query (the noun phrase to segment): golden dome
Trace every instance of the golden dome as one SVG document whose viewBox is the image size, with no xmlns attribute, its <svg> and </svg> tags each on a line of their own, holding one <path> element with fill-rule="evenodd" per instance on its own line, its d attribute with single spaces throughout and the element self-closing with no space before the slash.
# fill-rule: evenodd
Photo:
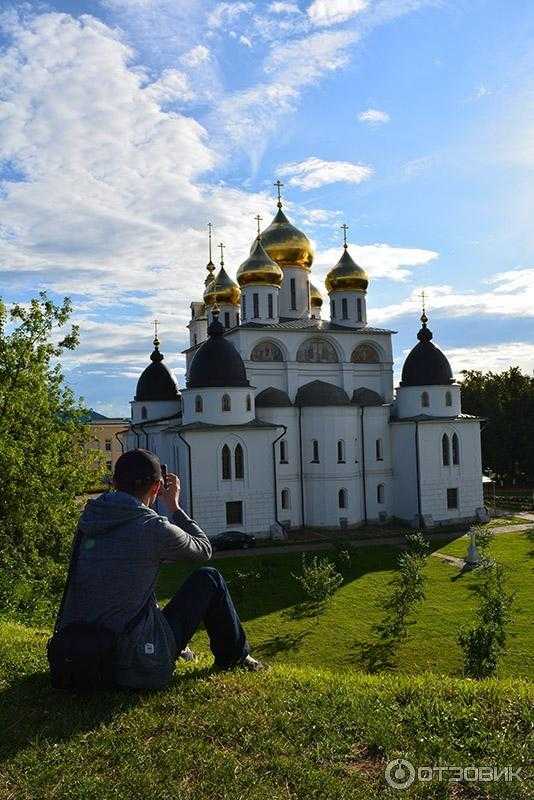
<svg viewBox="0 0 534 800">
<path fill-rule="evenodd" d="M 212 306 L 215 304 L 224 304 L 239 305 L 241 294 L 238 284 L 229 277 L 222 265 L 220 270 L 209 284 L 207 285 L 203 295 L 203 299 L 206 306 Z"/>
<path fill-rule="evenodd" d="M 282 267 L 291 267 L 309 270 L 313 261 L 313 248 L 305 234 L 300 231 L 288 221 L 279 204 L 279 210 L 269 227 L 261 234 L 262 244 L 268 255 Z"/>
<path fill-rule="evenodd" d="M 280 286 L 283 281 L 283 272 L 279 265 L 266 253 L 260 236 L 257 236 L 250 255 L 240 266 L 237 272 L 237 280 L 240 286 L 244 286 L 248 284 L 259 284 Z"/>
<path fill-rule="evenodd" d="M 351 257 L 345 244 L 343 255 L 335 266 L 330 270 L 325 279 L 325 283 L 328 293 L 335 291 L 353 291 L 366 292 L 369 281 L 368 276 L 364 269 L 358 266 Z"/>
<path fill-rule="evenodd" d="M 311 306 L 321 307 L 323 302 L 323 298 L 321 294 L 317 288 L 310 282 L 310 298 Z"/>
</svg>

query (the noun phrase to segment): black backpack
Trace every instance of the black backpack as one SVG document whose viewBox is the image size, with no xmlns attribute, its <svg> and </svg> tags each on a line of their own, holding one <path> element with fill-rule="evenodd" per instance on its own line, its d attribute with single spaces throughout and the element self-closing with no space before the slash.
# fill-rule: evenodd
<svg viewBox="0 0 534 800">
<path fill-rule="evenodd" d="M 52 637 L 47 642 L 47 655 L 51 676 L 52 685 L 55 689 L 87 692 L 102 688 L 109 688 L 113 686 L 113 663 L 119 634 L 100 624 L 76 622 L 58 630 L 67 593 L 71 580 L 83 536 L 82 531 L 78 528 L 74 543 L 66 582 Z M 130 632 L 141 619 L 146 609 L 142 608 L 125 628 L 124 633 Z"/>
</svg>

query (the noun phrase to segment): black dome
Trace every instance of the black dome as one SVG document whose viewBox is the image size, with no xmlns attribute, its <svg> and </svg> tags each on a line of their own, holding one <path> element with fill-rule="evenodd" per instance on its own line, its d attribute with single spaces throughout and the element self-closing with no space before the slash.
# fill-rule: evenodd
<svg viewBox="0 0 534 800">
<path fill-rule="evenodd" d="M 291 402 L 286 392 L 274 387 L 268 387 L 259 393 L 256 397 L 255 403 L 256 407 L 291 407 Z"/>
<path fill-rule="evenodd" d="M 152 362 L 143 372 L 138 380 L 135 397 L 135 401 L 145 402 L 152 401 L 175 401 L 179 399 L 180 395 L 175 381 L 169 369 L 163 363 L 164 356 L 159 352 L 159 341 L 155 338 L 154 343 L 155 348 L 150 357 Z"/>
<path fill-rule="evenodd" d="M 350 405 L 349 397 L 343 389 L 327 382 L 319 380 L 315 380 L 299 388 L 295 398 L 295 406 L 331 406 Z"/>
<path fill-rule="evenodd" d="M 375 391 L 365 387 L 361 387 L 353 392 L 352 398 L 351 402 L 360 406 L 378 406 L 384 404 L 384 400 L 380 394 Z"/>
<path fill-rule="evenodd" d="M 428 320 L 424 312 L 421 318 L 422 326 L 417 336 L 419 342 L 411 351 L 405 360 L 402 372 L 401 386 L 451 385 L 454 381 L 451 368 L 447 358 L 431 341 L 433 335 L 426 325 Z"/>
<path fill-rule="evenodd" d="M 213 313 L 214 319 L 208 329 L 209 337 L 198 349 L 191 363 L 186 384 L 188 388 L 223 387 L 245 387 L 249 386 L 243 361 L 239 353 L 233 344 L 223 336 L 225 329 L 218 320 L 218 314 Z"/>
</svg>

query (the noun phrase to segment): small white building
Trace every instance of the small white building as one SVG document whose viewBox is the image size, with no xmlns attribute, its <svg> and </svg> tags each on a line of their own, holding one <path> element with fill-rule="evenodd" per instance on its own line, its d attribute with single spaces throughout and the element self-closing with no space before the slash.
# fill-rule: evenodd
<svg viewBox="0 0 534 800">
<path fill-rule="evenodd" d="M 479 419 L 461 413 L 461 387 L 455 383 L 446 357 L 433 343 L 424 312 L 417 343 L 406 359 L 399 388 L 394 393 L 391 337 L 394 331 L 368 326 L 366 306 L 368 275 L 352 258 L 345 243 L 340 260 L 329 272 L 325 282 L 330 302 L 330 320 L 321 320 L 322 294 L 309 282 L 314 253 L 309 239 L 287 220 L 280 203 L 272 224 L 256 238 L 234 281 L 222 266 L 215 275 L 210 253 L 203 302 L 191 302 L 190 345 L 186 351 L 186 386 L 179 391 L 164 361 L 156 338 L 150 364 L 140 377 L 133 405 L 127 448 L 147 447 L 181 477 L 183 506 L 211 536 L 227 529 L 245 530 L 260 536 L 278 535 L 283 527 L 343 528 L 397 517 L 416 527 L 473 519 L 484 515 Z"/>
</svg>

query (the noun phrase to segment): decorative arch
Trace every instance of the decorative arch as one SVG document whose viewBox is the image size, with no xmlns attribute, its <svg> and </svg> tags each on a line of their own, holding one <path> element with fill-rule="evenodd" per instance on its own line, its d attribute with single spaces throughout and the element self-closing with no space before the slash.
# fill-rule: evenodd
<svg viewBox="0 0 534 800">
<path fill-rule="evenodd" d="M 298 349 L 296 358 L 297 362 L 312 363 L 339 363 L 339 358 L 336 349 L 330 340 L 323 338 L 312 337 L 302 342 Z"/>
<path fill-rule="evenodd" d="M 280 362 L 284 361 L 284 355 L 282 349 L 279 344 L 271 340 L 262 340 L 253 347 L 250 357 L 250 361 L 263 362 Z"/>
<path fill-rule="evenodd" d="M 229 447 L 226 443 L 221 450 L 221 458 L 222 476 L 223 480 L 231 480 L 232 475 L 231 468 L 231 452 Z"/>
<path fill-rule="evenodd" d="M 443 466 L 450 466 L 450 442 L 449 437 L 445 432 L 442 437 L 442 462 Z"/>
<path fill-rule="evenodd" d="M 385 484 L 381 483 L 377 485 L 377 503 L 382 505 L 385 501 Z"/>
<path fill-rule="evenodd" d="M 338 493 L 338 505 L 339 509 L 347 509 L 348 505 L 348 494 L 346 488 L 341 488 Z"/>
<path fill-rule="evenodd" d="M 201 395 L 196 395 L 195 400 L 195 412 L 198 413 L 202 413 L 203 411 L 203 400 Z"/>
<path fill-rule="evenodd" d="M 358 363 L 371 364 L 380 363 L 380 355 L 377 349 L 373 344 L 367 343 L 361 343 L 353 349 L 350 360 L 353 363 Z"/>
<path fill-rule="evenodd" d="M 446 407 L 451 407 L 452 405 L 452 394 L 448 389 L 445 394 L 445 403 Z"/>
<path fill-rule="evenodd" d="M 231 399 L 229 395 L 225 393 L 222 397 L 221 404 L 221 408 L 223 412 L 227 412 L 231 411 Z"/>
<path fill-rule="evenodd" d="M 244 456 L 243 449 L 240 443 L 238 443 L 235 448 L 234 453 L 234 458 L 235 478 L 239 480 L 244 480 Z"/>
<path fill-rule="evenodd" d="M 284 488 L 281 492 L 281 506 L 282 510 L 291 510 L 291 494 L 289 488 Z"/>
<path fill-rule="evenodd" d="M 430 401 L 429 394 L 427 391 L 423 391 L 421 395 L 421 406 L 424 408 L 428 408 L 430 405 Z"/>
<path fill-rule="evenodd" d="M 460 465 L 460 448 L 459 437 L 455 431 L 452 436 L 452 461 L 453 465 Z"/>
</svg>

